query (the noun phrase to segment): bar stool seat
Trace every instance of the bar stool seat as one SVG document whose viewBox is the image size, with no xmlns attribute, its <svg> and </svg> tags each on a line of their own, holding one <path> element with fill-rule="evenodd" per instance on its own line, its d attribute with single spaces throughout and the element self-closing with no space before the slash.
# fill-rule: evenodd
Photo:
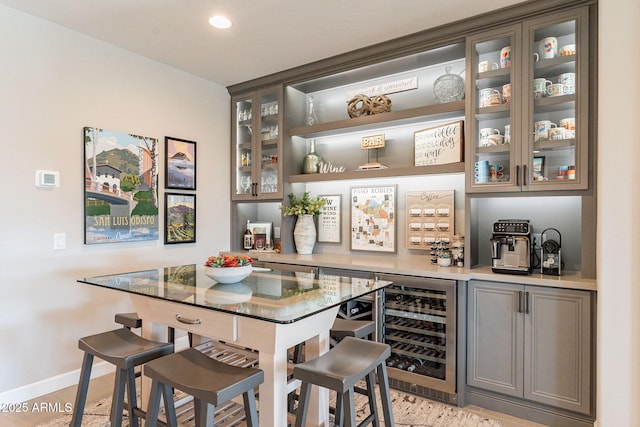
<svg viewBox="0 0 640 427">
<path fill-rule="evenodd" d="M 167 418 L 167 426 L 177 426 L 177 422 L 173 400 L 173 388 L 180 390 L 194 397 L 196 421 L 196 426 L 213 426 L 215 407 L 223 404 L 238 396 L 243 396 L 247 427 L 258 427 L 258 420 L 254 389 L 264 381 L 264 374 L 262 370 L 254 368 L 244 368 L 229 365 L 213 359 L 193 348 L 182 351 L 147 363 L 143 368 L 144 374 L 152 379 L 152 384 L 145 426 L 156 426 L 161 396 L 163 395 Z"/>
<path fill-rule="evenodd" d="M 381 395 L 384 420 L 386 426 L 394 426 L 389 391 L 388 379 L 385 360 L 390 356 L 391 351 L 389 345 L 355 338 L 347 336 L 328 352 L 318 358 L 295 365 L 293 373 L 294 378 L 301 380 L 300 398 L 296 416 L 296 427 L 305 427 L 308 405 L 308 398 L 312 384 L 338 392 L 338 402 L 343 403 L 336 410 L 336 424 L 347 427 L 355 427 L 354 387 L 358 381 L 365 379 L 367 383 L 367 390 L 371 414 L 360 425 L 366 425 L 372 422 L 378 426 L 379 420 L 375 398 L 375 383 L 374 372 L 376 373 Z"/>
<path fill-rule="evenodd" d="M 138 417 L 133 413 L 137 409 L 134 368 L 159 357 L 171 354 L 174 349 L 173 344 L 153 341 L 142 338 L 125 328 L 101 333 L 79 339 L 78 348 L 84 351 L 83 361 L 71 426 L 80 427 L 85 404 L 92 366 L 93 358 L 97 357 L 116 366 L 116 374 L 111 411 L 112 426 L 121 426 L 124 406 L 125 385 L 127 386 L 128 398 L 127 408 L 133 427 L 138 426 Z"/>
</svg>

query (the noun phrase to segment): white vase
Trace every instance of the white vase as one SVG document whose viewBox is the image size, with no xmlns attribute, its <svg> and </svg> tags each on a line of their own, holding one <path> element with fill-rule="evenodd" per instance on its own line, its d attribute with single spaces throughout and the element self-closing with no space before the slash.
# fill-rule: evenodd
<svg viewBox="0 0 640 427">
<path fill-rule="evenodd" d="M 298 216 L 294 230 L 294 238 L 297 254 L 312 254 L 316 239 L 316 229 L 313 215 L 301 215 L 303 216 Z"/>
</svg>

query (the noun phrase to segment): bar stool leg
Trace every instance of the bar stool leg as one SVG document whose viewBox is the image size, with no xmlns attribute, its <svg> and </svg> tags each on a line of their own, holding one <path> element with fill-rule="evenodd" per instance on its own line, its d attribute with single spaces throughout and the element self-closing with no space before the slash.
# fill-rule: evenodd
<svg viewBox="0 0 640 427">
<path fill-rule="evenodd" d="M 112 401 L 112 409 L 111 413 L 112 427 L 120 427 L 122 422 L 122 415 L 124 407 L 124 397 L 127 378 L 126 370 L 118 368 L 116 368 L 116 377 L 114 391 Z"/>
<path fill-rule="evenodd" d="M 390 395 L 389 391 L 388 378 L 386 366 L 383 362 L 382 364 L 378 366 L 377 371 L 378 384 L 379 384 L 382 403 L 383 414 L 385 423 L 385 426 L 393 426 L 394 422 Z"/>
<path fill-rule="evenodd" d="M 146 414 L 145 427 L 157 427 L 157 422 L 160 404 L 161 394 L 160 386 L 157 380 L 152 380 L 152 383 L 150 392 L 148 405 Z"/>
<path fill-rule="evenodd" d="M 306 422 L 308 406 L 308 397 L 310 393 L 311 389 L 311 383 L 305 382 L 303 381 L 301 384 L 297 410 L 296 413 L 296 420 L 295 427 L 306 427 Z"/>
<path fill-rule="evenodd" d="M 356 427 L 355 413 L 354 392 L 353 388 L 351 388 L 342 395 L 342 411 L 344 415 L 344 427 Z"/>
<path fill-rule="evenodd" d="M 243 394 L 243 400 L 245 411 L 246 421 L 247 427 L 258 427 L 257 409 L 254 390 L 251 389 L 244 393 Z"/>
<path fill-rule="evenodd" d="M 365 379 L 367 388 L 367 392 L 369 400 L 370 413 L 373 418 L 372 427 L 379 427 L 379 415 L 377 407 L 377 402 L 375 394 L 375 377 L 374 370 L 367 375 Z"/>
<path fill-rule="evenodd" d="M 200 399 L 194 399 L 195 423 L 196 427 L 205 427 L 213 424 L 214 417 L 215 413 L 215 406 L 207 402 L 204 402 Z"/>
<path fill-rule="evenodd" d="M 131 427 L 139 427 L 139 423 L 138 416 L 134 414 L 134 409 L 137 408 L 137 397 L 135 381 L 136 375 L 134 368 L 131 368 L 126 371 L 127 383 L 127 391 L 128 397 L 127 404 Z"/>
<path fill-rule="evenodd" d="M 92 366 L 94 356 L 88 353 L 84 353 L 83 362 L 81 370 L 80 379 L 77 390 L 74 411 L 71 423 L 71 427 L 81 427 L 82 418 L 86 401 L 87 394 Z"/>
</svg>

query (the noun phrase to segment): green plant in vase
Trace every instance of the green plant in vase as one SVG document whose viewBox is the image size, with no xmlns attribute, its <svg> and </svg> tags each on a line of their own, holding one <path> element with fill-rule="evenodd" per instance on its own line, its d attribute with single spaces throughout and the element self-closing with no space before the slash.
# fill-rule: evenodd
<svg viewBox="0 0 640 427">
<path fill-rule="evenodd" d="M 296 251 L 300 254 L 312 254 L 316 238 L 316 230 L 314 221 L 314 217 L 318 215 L 325 204 L 326 200 L 320 197 L 311 197 L 306 191 L 300 199 L 294 194 L 289 194 L 289 206 L 280 205 L 283 215 L 288 216 L 298 216 L 294 230 L 294 240 L 296 247 Z"/>
</svg>

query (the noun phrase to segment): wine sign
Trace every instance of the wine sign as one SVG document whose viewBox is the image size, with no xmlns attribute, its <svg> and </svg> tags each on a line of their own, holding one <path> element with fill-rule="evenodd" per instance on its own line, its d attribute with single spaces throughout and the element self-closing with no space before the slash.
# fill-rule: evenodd
<svg viewBox="0 0 640 427">
<path fill-rule="evenodd" d="M 414 133 L 415 153 L 415 166 L 438 165 L 442 164 L 455 163 L 463 161 L 464 155 L 463 120 L 439 126 L 418 131 Z"/>
<path fill-rule="evenodd" d="M 318 230 L 317 241 L 320 242 L 339 243 L 341 240 L 341 195 L 322 195 L 321 198 L 325 200 L 325 204 L 322 208 L 318 216 Z"/>
</svg>

